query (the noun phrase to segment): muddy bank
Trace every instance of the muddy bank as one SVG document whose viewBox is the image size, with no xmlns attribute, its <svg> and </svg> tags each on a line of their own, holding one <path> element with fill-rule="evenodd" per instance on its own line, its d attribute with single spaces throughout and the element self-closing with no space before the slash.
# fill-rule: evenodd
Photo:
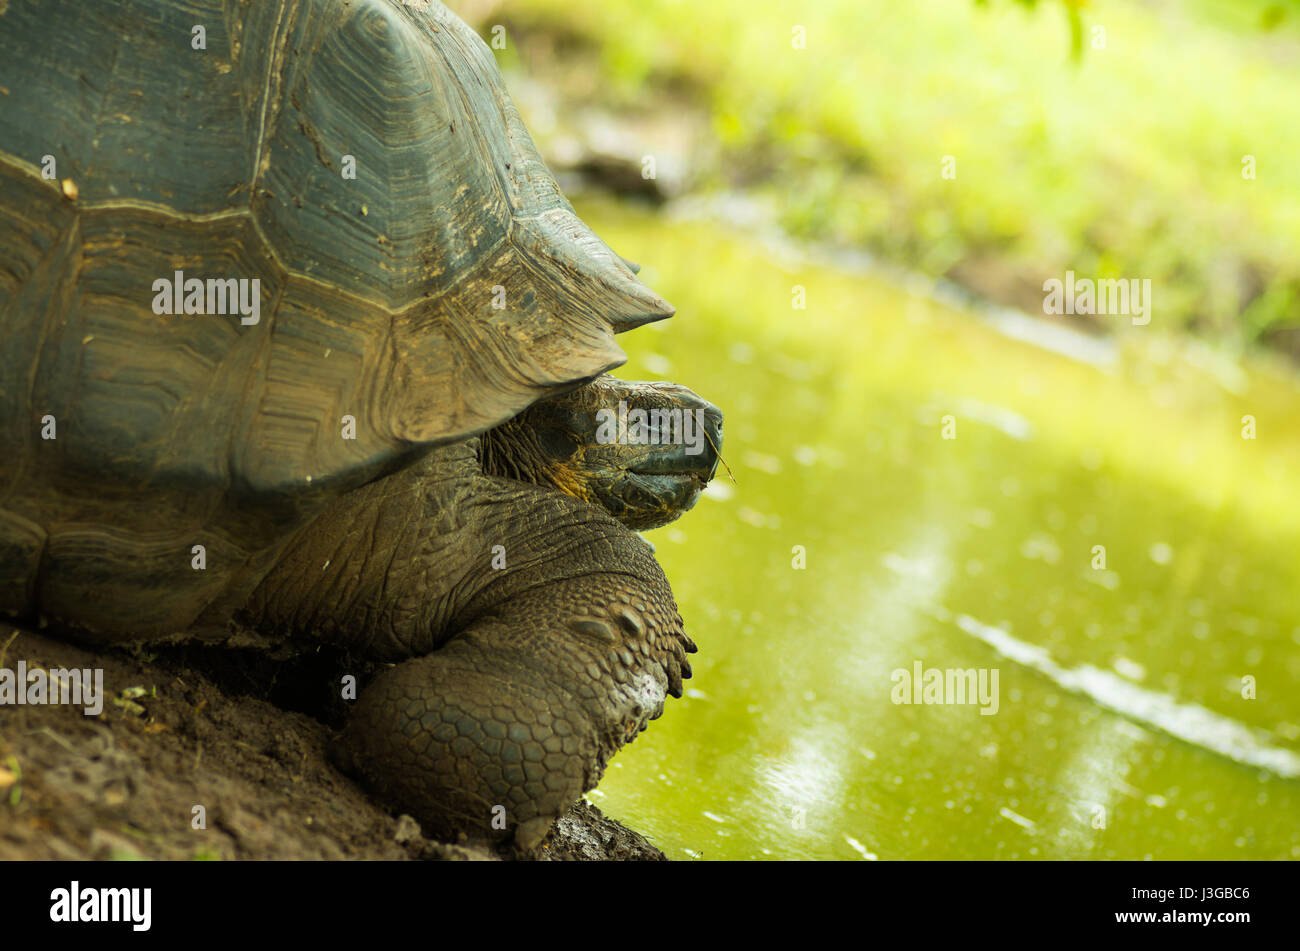
<svg viewBox="0 0 1300 951">
<path fill-rule="evenodd" d="M 161 652 L 92 652 L 27 630 L 0 627 L 0 667 L 103 668 L 104 710 L 88 717 L 78 705 L 0 706 L 0 859 L 416 859 L 486 860 L 519 858 L 510 851 L 430 840 L 409 816 L 392 816 L 331 764 L 325 753 L 341 711 L 312 696 L 286 692 L 286 684 L 303 684 L 304 678 L 283 676 L 283 665 L 252 654 L 172 649 Z M 584 802 L 563 819 L 536 859 L 663 859 L 660 850 Z M 321 656 L 284 662 L 328 667 L 333 658 Z M 194 828 L 195 806 L 203 806 L 206 828 Z"/>
</svg>

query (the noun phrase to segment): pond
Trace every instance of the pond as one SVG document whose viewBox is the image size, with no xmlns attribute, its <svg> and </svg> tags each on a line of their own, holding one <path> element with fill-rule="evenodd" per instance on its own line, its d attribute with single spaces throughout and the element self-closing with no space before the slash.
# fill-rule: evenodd
<svg viewBox="0 0 1300 951">
<path fill-rule="evenodd" d="M 1300 858 L 1300 503 L 1300 392 L 1293 377 L 1266 365 L 1243 368 L 1199 346 L 1161 335 L 1157 297 L 1152 325 L 1079 348 L 1084 360 L 1010 338 L 982 320 L 873 274 L 838 269 L 716 224 L 674 220 L 592 199 L 578 210 L 619 253 L 645 264 L 642 277 L 678 307 L 678 317 L 620 338 L 632 359 L 619 375 L 686 383 L 726 411 L 725 472 L 682 520 L 650 534 L 699 650 L 687 694 L 616 758 L 591 799 L 678 859 Z M 993 702 L 899 702 L 914 676 L 972 670 L 995 695 Z M 918 689 L 913 701 L 955 699 Z"/>
</svg>

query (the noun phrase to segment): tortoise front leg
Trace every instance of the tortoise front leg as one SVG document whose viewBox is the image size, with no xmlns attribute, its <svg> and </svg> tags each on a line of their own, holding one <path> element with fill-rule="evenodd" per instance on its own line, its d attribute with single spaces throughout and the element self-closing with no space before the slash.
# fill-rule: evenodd
<svg viewBox="0 0 1300 951">
<path fill-rule="evenodd" d="M 492 604 L 440 649 L 385 671 L 364 691 L 339 744 L 340 764 L 364 778 L 382 799 L 416 817 L 428 829 L 442 836 L 462 831 L 474 838 L 500 841 L 513 833 L 516 844 L 528 852 L 541 843 L 557 818 L 598 781 L 610 757 L 662 712 L 665 695 L 681 696 L 682 679 L 691 675 L 685 654 L 696 649 L 685 633 L 663 573 L 639 537 L 595 512 L 608 523 L 609 534 L 566 554 L 557 550 L 543 565 L 551 580 L 493 604 L 489 595 L 477 600 Z M 564 578 L 567 557 L 574 575 Z"/>
</svg>

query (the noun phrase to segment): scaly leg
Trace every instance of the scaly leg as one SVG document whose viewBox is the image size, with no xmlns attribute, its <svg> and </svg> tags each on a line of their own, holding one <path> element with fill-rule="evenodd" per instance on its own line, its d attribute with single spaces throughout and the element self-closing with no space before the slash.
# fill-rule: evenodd
<svg viewBox="0 0 1300 951">
<path fill-rule="evenodd" d="M 429 830 L 499 840 L 514 831 L 516 844 L 527 851 L 540 843 L 555 821 L 584 792 L 595 786 L 611 756 L 662 712 L 665 695 L 680 696 L 683 677 L 691 676 L 685 655 L 696 648 L 684 632 L 668 584 L 645 542 L 598 511 L 582 506 L 581 517 L 602 522 L 600 536 L 566 553 L 558 541 L 550 558 L 539 559 L 551 577 L 565 574 L 565 558 L 572 562 L 573 576 L 528 587 L 514 578 L 518 594 L 486 609 L 435 653 L 404 662 L 378 676 L 362 695 L 339 748 L 342 765 L 365 778 L 380 797 L 417 817 Z M 579 504 L 550 494 L 546 506 Z"/>
</svg>

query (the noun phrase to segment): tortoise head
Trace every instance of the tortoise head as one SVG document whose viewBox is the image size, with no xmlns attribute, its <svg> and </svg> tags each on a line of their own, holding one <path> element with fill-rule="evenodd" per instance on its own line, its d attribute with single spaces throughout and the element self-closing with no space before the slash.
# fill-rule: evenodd
<svg viewBox="0 0 1300 951">
<path fill-rule="evenodd" d="M 684 386 L 661 382 L 630 382 L 603 375 L 583 386 L 541 401 L 483 436 L 479 454 L 486 473 L 548 486 L 601 507 L 630 528 L 641 530 L 663 526 L 690 509 L 717 469 L 722 441 L 722 412 Z"/>
</svg>

